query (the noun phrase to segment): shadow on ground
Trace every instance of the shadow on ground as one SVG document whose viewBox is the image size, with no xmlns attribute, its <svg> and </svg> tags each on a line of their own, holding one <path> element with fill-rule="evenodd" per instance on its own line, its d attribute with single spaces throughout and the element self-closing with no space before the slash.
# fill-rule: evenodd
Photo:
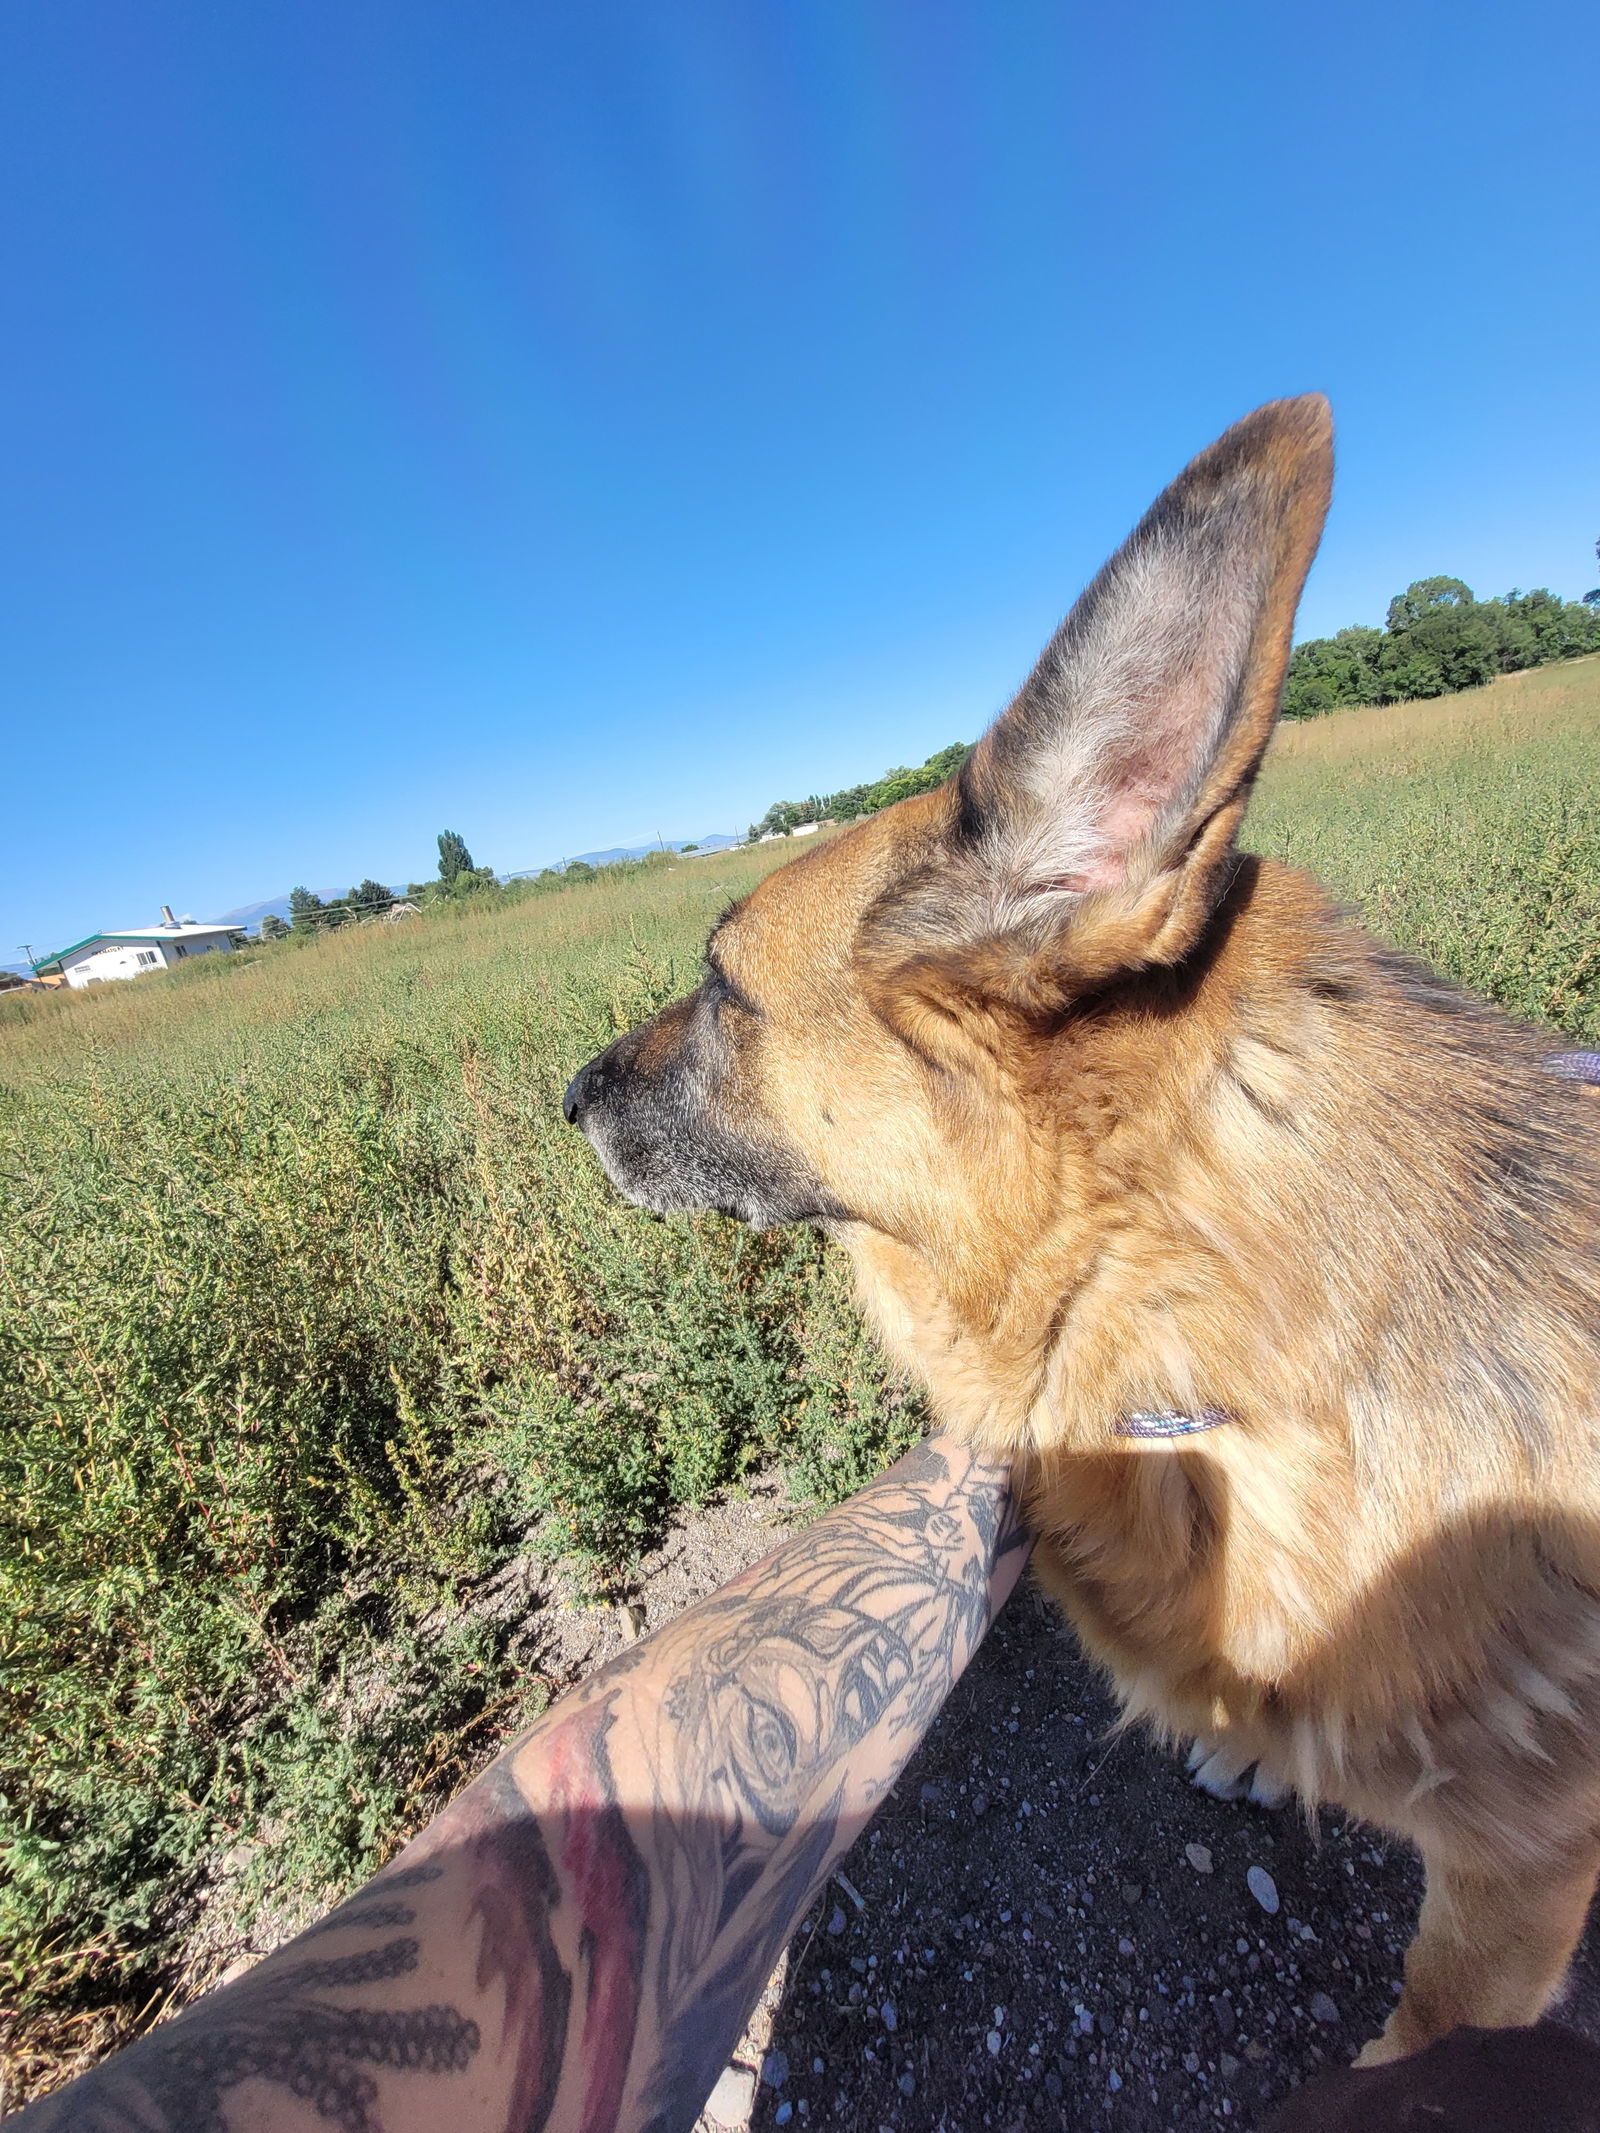
<svg viewBox="0 0 1600 2133">
<path fill-rule="evenodd" d="M 1323 2066 L 1347 2061 L 1390 2009 L 1421 1887 L 1410 1853 L 1329 1812 L 1312 1831 L 1300 1815 L 1215 1802 L 1192 1789 L 1178 1764 L 1139 1735 L 1110 1736 L 1111 1703 L 1041 1597 L 1026 1586 L 1007 1609 L 891 1798 L 795 1938 L 751 2125 L 905 2132 L 1080 2126 L 1132 2133 L 1256 2123 L 1270 2105 Z M 1600 1934 L 1592 1922 L 1562 2018 L 1600 2040 Z M 1246 1881 L 1252 1866 L 1270 1875 L 1279 1909 L 1269 1914 Z"/>
</svg>

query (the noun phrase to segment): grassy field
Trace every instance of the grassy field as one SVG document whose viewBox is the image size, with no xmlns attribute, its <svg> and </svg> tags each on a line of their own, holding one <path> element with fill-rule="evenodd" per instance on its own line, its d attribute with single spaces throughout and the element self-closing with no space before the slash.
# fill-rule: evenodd
<svg viewBox="0 0 1600 2133">
<path fill-rule="evenodd" d="M 187 1959 L 197 1905 L 278 1916 L 367 1869 L 539 1703 L 514 1630 L 471 1602 L 503 1563 L 532 1546 L 580 1558 L 598 1592 L 646 1545 L 668 1511 L 778 1461 L 801 1501 L 826 1502 L 854 1486 L 918 1427 L 917 1406 L 887 1379 L 855 1322 L 835 1259 L 809 1234 L 754 1237 L 718 1219 L 653 1223 L 618 1206 L 557 1109 L 564 1080 L 599 1043 L 690 983 L 709 919 L 788 851 L 770 846 L 501 906 L 352 931 L 90 994 L 0 1003 L 1 1276 L 0 1593 L 6 1703 L 0 1747 L 0 1995 L 14 2089 L 140 2020 Z M 1390 935 L 1514 1010 L 1600 1043 L 1600 660 L 1514 676 L 1463 699 L 1338 715 L 1282 732 L 1252 815 L 1248 842 L 1311 867 Z"/>
</svg>

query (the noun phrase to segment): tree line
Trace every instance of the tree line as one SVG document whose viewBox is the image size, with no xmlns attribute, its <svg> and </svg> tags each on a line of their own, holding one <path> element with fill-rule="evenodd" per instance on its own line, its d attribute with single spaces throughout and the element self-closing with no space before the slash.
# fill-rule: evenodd
<svg viewBox="0 0 1600 2133">
<path fill-rule="evenodd" d="M 1483 602 L 1458 578 L 1439 576 L 1415 582 L 1390 602 L 1384 628 L 1357 625 L 1297 645 L 1290 659 L 1282 710 L 1287 718 L 1310 718 L 1344 706 L 1381 704 L 1434 697 L 1483 684 L 1496 676 L 1600 651 L 1600 587 L 1576 601 L 1564 601 L 1546 589 L 1509 593 Z"/>
<path fill-rule="evenodd" d="M 364 878 L 341 898 L 324 899 L 302 885 L 291 890 L 289 922 L 270 912 L 260 921 L 260 938 L 268 941 L 313 934 L 383 915 L 401 902 L 418 905 L 456 900 L 498 886 L 492 868 L 475 866 L 468 846 L 458 833 L 446 830 L 438 836 L 439 863 L 437 876 L 423 882 L 412 882 L 398 892 L 371 877 Z"/>
<path fill-rule="evenodd" d="M 269 912 L 260 923 L 258 937 L 262 942 L 305 940 L 345 925 L 380 918 L 399 905 L 411 905 L 421 912 L 472 898 L 519 899 L 545 894 L 596 879 L 603 871 L 608 878 L 624 878 L 674 864 L 680 854 L 673 850 L 651 851 L 637 860 L 609 862 L 602 869 L 586 861 L 570 861 L 562 868 L 545 868 L 534 876 L 518 876 L 501 884 L 492 868 L 476 865 L 464 838 L 452 830 L 439 833 L 439 868 L 436 876 L 395 890 L 368 876 L 341 897 L 324 899 L 301 885 L 290 892 L 288 922 Z M 696 852 L 700 846 L 691 843 L 681 848 L 684 853 Z"/>
<path fill-rule="evenodd" d="M 751 825 L 748 834 L 751 843 L 770 835 L 792 835 L 796 829 L 808 823 L 853 821 L 876 812 L 904 798 L 935 789 L 960 767 L 971 751 L 971 744 L 957 742 L 934 753 L 922 766 L 894 768 L 874 782 L 853 786 L 828 795 L 811 795 L 800 801 L 775 801 L 760 821 Z"/>
</svg>

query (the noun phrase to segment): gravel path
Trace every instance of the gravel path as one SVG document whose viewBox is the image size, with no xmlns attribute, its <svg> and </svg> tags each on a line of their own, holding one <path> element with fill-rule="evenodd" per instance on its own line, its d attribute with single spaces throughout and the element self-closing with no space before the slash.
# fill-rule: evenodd
<svg viewBox="0 0 1600 2133">
<path fill-rule="evenodd" d="M 1421 1883 L 1411 1855 L 1328 1812 L 1314 1831 L 1300 1814 L 1216 1802 L 1191 1788 L 1178 1763 L 1138 1735 L 1108 1736 L 1111 1704 L 1041 1596 L 1023 1586 L 885 1807 L 798 1934 L 743 2058 L 765 2055 L 759 2084 L 746 2074 L 723 2093 L 754 2100 L 749 2124 L 902 2133 L 1079 2126 L 1128 2133 L 1252 2125 L 1297 2082 L 1349 2058 L 1388 2014 Z M 1562 2018 L 1600 2039 L 1600 1934 L 1592 1926 Z"/>
</svg>

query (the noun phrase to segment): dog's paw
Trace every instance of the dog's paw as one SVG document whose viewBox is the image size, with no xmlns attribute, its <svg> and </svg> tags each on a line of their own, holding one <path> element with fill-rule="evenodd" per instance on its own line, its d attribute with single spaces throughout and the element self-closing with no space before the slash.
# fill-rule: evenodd
<svg viewBox="0 0 1600 2133">
<path fill-rule="evenodd" d="M 1292 1795 L 1292 1787 L 1266 1764 L 1258 1762 L 1254 1768 L 1246 1797 L 1253 1804 L 1268 1809 L 1278 1809 L 1288 1804 Z"/>
<path fill-rule="evenodd" d="M 1187 1758 L 1192 1784 L 1216 1798 L 1230 1801 L 1245 1800 L 1265 1808 L 1282 1807 L 1290 1797 L 1290 1787 L 1262 1763 L 1250 1761 L 1224 1741 L 1203 1736 L 1194 1743 Z"/>
<path fill-rule="evenodd" d="M 1195 1742 L 1189 1753 L 1188 1764 L 1192 1784 L 1218 1799 L 1235 1800 L 1247 1796 L 1251 1766 L 1224 1743 L 1220 1744 L 1209 1738 L 1201 1738 Z"/>
<path fill-rule="evenodd" d="M 1389 2063 L 1406 2055 L 1407 2047 L 1391 2036 L 1387 2029 L 1366 2044 L 1356 2056 L 1352 2064 L 1357 2070 L 1375 2067 Z"/>
</svg>

